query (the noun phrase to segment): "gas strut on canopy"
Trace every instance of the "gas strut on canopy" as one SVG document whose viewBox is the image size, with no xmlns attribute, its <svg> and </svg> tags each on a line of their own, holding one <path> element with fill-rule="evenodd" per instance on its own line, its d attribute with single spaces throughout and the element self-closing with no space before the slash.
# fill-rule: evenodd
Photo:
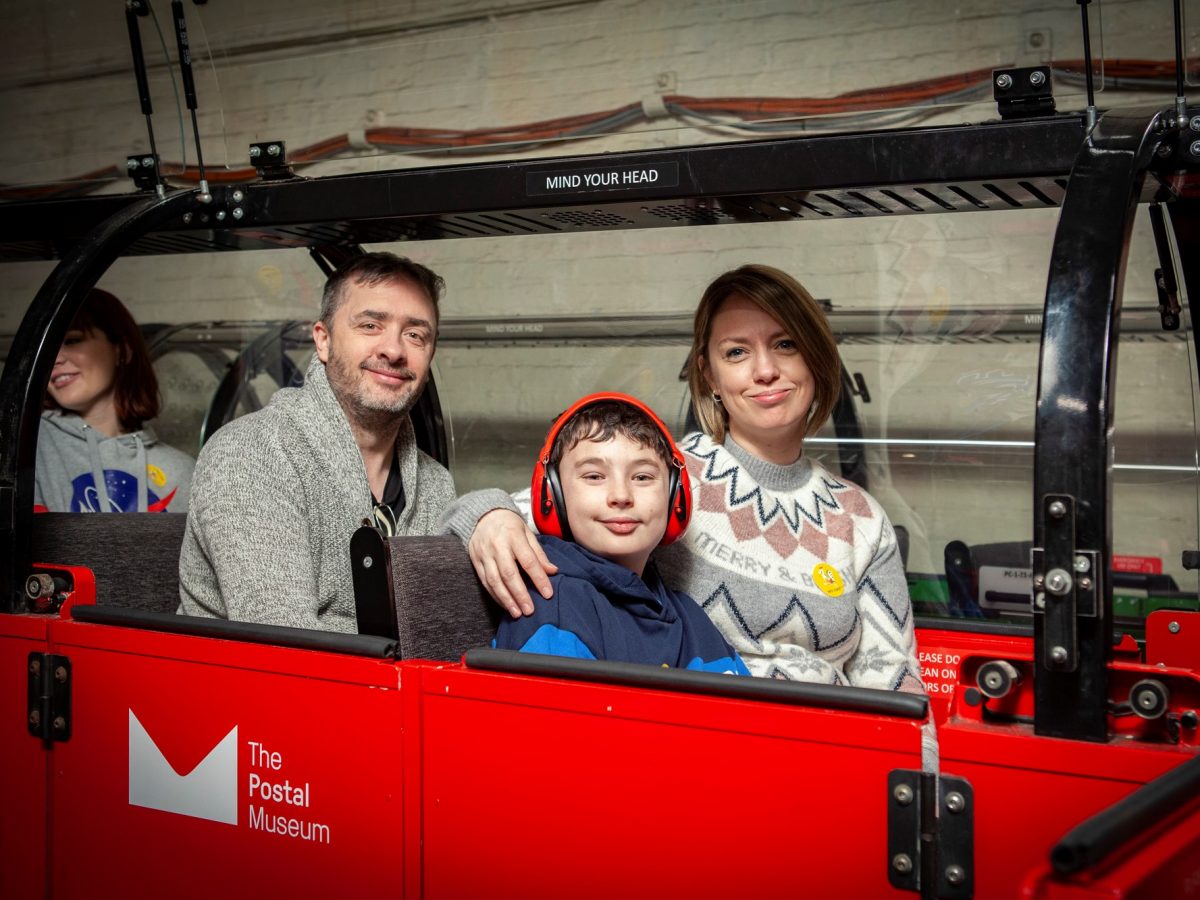
<svg viewBox="0 0 1200 900">
<path fill-rule="evenodd" d="M 179 62 L 184 89 L 186 103 L 191 116 L 199 176 L 200 200 L 207 203 L 211 198 L 203 160 L 197 117 L 197 103 L 191 61 L 189 40 L 182 0 L 172 0 L 171 5 L 179 58 Z"/>
<path fill-rule="evenodd" d="M 1097 111 L 1095 106 L 1094 97 L 1093 65 L 1091 51 L 1090 33 L 1088 7 L 1092 0 L 1076 0 L 1081 9 L 1081 21 L 1087 101 L 1086 113 L 1087 119 L 1087 127 L 1089 131 L 1095 126 L 1097 119 Z"/>
<path fill-rule="evenodd" d="M 138 21 L 138 17 L 144 17 L 150 13 L 146 0 L 129 0 L 126 4 L 126 21 L 141 110 L 144 115 L 149 139 L 150 157 L 153 167 L 153 180 L 156 191 L 161 198 L 165 192 L 152 122 L 152 106 Z"/>
</svg>

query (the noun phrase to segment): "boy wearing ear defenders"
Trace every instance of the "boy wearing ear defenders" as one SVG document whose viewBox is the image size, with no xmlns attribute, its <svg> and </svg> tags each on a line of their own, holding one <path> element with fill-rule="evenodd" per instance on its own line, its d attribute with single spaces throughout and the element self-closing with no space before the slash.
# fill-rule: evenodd
<svg viewBox="0 0 1200 900">
<path fill-rule="evenodd" d="M 600 659 L 748 675 L 747 668 L 694 599 L 667 589 L 648 561 L 652 549 L 680 537 L 687 525 L 691 507 L 690 487 L 683 461 L 665 426 L 649 408 L 625 394 L 605 393 L 586 396 L 561 415 L 552 426 L 534 470 L 532 490 L 533 515 L 543 550 L 559 570 L 551 579 L 555 598 L 549 602 L 533 590 L 534 614 L 502 622 L 492 645 L 500 648 L 579 658 Z"/>
</svg>

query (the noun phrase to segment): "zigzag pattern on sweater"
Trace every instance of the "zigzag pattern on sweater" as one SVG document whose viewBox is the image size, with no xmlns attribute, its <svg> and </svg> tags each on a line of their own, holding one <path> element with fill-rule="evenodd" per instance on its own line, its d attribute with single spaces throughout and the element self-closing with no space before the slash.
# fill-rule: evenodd
<svg viewBox="0 0 1200 900">
<path fill-rule="evenodd" d="M 704 461 L 703 474 L 693 480 L 706 487 L 717 485 L 721 482 L 728 482 L 726 506 L 731 511 L 753 501 L 759 526 L 764 530 L 779 516 L 793 534 L 798 534 L 805 520 L 820 529 L 825 530 L 825 510 L 837 514 L 846 510 L 834 495 L 833 491 L 858 490 L 855 486 L 822 476 L 819 481 L 827 493 L 823 496 L 816 490 L 811 490 L 812 512 L 805 508 L 798 499 L 793 499 L 790 512 L 779 499 L 769 501 L 763 495 L 762 489 L 756 484 L 748 491 L 741 493 L 738 486 L 738 477 L 741 470 L 736 461 L 720 469 L 717 458 L 720 447 L 715 444 L 707 453 L 698 451 L 698 447 L 704 436 L 697 432 L 683 443 L 681 449 L 695 459 Z M 869 509 L 864 517 L 872 517 Z"/>
<path fill-rule="evenodd" d="M 822 643 L 821 636 L 810 613 L 801 600 L 794 593 L 777 618 L 761 630 L 756 633 L 750 627 L 725 583 L 723 581 L 714 592 L 699 605 L 712 617 L 714 608 L 723 608 L 727 610 L 741 632 L 754 646 L 756 650 L 763 650 L 762 637 L 775 630 L 789 619 L 794 612 L 798 610 L 805 622 L 812 641 L 813 650 L 823 652 L 832 650 L 845 643 L 856 633 L 859 623 L 859 616 L 856 610 L 851 624 L 845 634 L 827 644 Z"/>
<path fill-rule="evenodd" d="M 902 617 L 898 615 L 892 605 L 869 577 L 865 577 L 858 587 L 860 595 L 864 587 L 870 590 L 872 595 L 886 611 L 896 626 L 898 631 L 902 631 L 908 620 L 911 608 L 911 604 Z"/>
</svg>

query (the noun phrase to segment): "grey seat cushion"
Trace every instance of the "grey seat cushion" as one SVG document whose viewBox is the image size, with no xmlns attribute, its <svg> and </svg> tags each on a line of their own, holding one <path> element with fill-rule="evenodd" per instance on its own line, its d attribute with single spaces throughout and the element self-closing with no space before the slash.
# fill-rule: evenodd
<svg viewBox="0 0 1200 900">
<path fill-rule="evenodd" d="M 490 645 L 503 612 L 478 581 L 466 550 L 455 536 L 399 537 L 389 539 L 394 593 L 401 657 L 456 661 L 470 648 Z"/>
<path fill-rule="evenodd" d="M 101 605 L 174 613 L 179 605 L 178 563 L 186 518 L 185 513 L 41 513 L 33 516 L 33 563 L 85 566 L 94 573 L 97 584 L 97 603 Z"/>
</svg>

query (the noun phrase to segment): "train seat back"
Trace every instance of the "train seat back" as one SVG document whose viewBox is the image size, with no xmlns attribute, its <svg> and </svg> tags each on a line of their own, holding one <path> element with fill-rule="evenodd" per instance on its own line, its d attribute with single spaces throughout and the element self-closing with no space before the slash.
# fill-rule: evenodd
<svg viewBox="0 0 1200 900">
<path fill-rule="evenodd" d="M 186 519 L 185 513 L 120 514 L 67 513 L 44 513 L 33 516 L 33 557 L 35 563 L 83 566 L 91 570 L 96 578 L 97 602 L 105 605 L 152 611 L 175 613 L 179 603 L 178 563 Z"/>
<path fill-rule="evenodd" d="M 490 644 L 503 612 L 479 582 L 466 550 L 455 536 L 428 537 L 396 537 L 389 539 L 392 585 L 401 658 L 416 658 L 457 662 L 468 649 Z"/>
</svg>

